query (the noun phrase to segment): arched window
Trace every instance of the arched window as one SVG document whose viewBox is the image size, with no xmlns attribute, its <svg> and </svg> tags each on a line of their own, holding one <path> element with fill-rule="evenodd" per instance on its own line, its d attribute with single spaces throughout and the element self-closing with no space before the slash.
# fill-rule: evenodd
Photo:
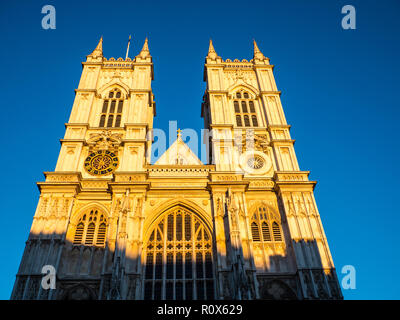
<svg viewBox="0 0 400 320">
<path fill-rule="evenodd" d="M 242 126 L 242 120 L 241 115 L 236 115 L 236 120 L 237 126 Z"/>
<path fill-rule="evenodd" d="M 243 116 L 245 125 L 247 127 L 251 126 L 250 125 L 250 120 L 248 115 L 245 115 Z"/>
<path fill-rule="evenodd" d="M 108 93 L 108 99 L 104 100 L 102 109 L 102 113 L 100 117 L 99 127 L 104 127 L 105 125 L 108 127 L 120 127 L 121 123 L 121 119 L 124 101 L 120 90 L 114 89 Z"/>
<path fill-rule="evenodd" d="M 165 214 L 159 222 L 155 225 L 151 231 L 149 239 L 145 246 L 144 295 L 144 299 L 157 299 L 191 300 L 196 299 L 200 300 L 207 299 L 214 299 L 214 279 L 212 257 L 212 241 L 211 236 L 207 228 L 199 217 L 191 211 L 185 208 L 178 206 Z"/>
<path fill-rule="evenodd" d="M 80 245 L 82 244 L 90 246 L 95 245 L 100 247 L 104 247 L 106 239 L 107 223 L 106 219 L 103 214 L 99 213 L 99 211 L 93 208 L 88 214 L 84 214 L 80 219 L 75 230 L 75 233 L 73 241 L 73 245 Z"/>
<path fill-rule="evenodd" d="M 252 122 L 254 127 L 257 127 L 258 125 L 258 123 L 256 115 L 252 115 Z"/>
<path fill-rule="evenodd" d="M 240 127 L 240 126 L 253 127 L 258 127 L 258 123 L 257 116 L 255 108 L 254 100 L 252 100 L 248 92 L 243 91 L 236 92 L 236 99 L 233 101 L 236 118 L 236 125 Z"/>
<path fill-rule="evenodd" d="M 253 215 L 251 219 L 251 231 L 254 242 L 282 242 L 283 238 L 281 228 L 279 222 L 275 218 L 272 211 L 268 207 L 262 206 L 257 208 Z"/>
<path fill-rule="evenodd" d="M 270 230 L 268 223 L 264 221 L 264 222 L 261 223 L 262 229 L 263 240 L 266 241 L 270 241 L 272 240 Z"/>
<path fill-rule="evenodd" d="M 279 223 L 273 222 L 272 225 L 273 234 L 275 242 L 276 241 L 282 241 L 282 236 L 280 228 L 278 224 Z"/>
<path fill-rule="evenodd" d="M 238 101 L 234 101 L 235 114 L 236 113 L 241 113 L 240 107 L 239 106 L 239 102 Z M 239 116 L 240 118 L 240 115 Z"/>
<path fill-rule="evenodd" d="M 81 221 L 77 226 L 76 230 L 75 231 L 75 235 L 74 239 L 73 244 L 81 244 L 83 236 L 84 229 L 84 225 Z"/>
<path fill-rule="evenodd" d="M 98 231 L 96 243 L 97 246 L 103 246 L 105 242 L 106 236 L 106 225 L 105 223 L 101 223 L 99 226 Z"/>
<path fill-rule="evenodd" d="M 104 127 L 106 118 L 106 116 L 104 113 L 102 116 L 101 114 L 100 122 L 99 126 L 102 127 Z"/>
<path fill-rule="evenodd" d="M 88 226 L 85 239 L 85 245 L 92 245 L 93 243 L 95 232 L 95 227 L 96 229 L 95 223 L 91 222 Z"/>
<path fill-rule="evenodd" d="M 261 239 L 259 231 L 259 227 L 258 222 L 253 221 L 251 224 L 251 229 L 253 240 L 254 241 L 261 241 Z"/>
<path fill-rule="evenodd" d="M 246 101 L 242 101 L 241 104 L 242 108 L 242 112 L 244 113 L 248 113 L 248 110 Z"/>
</svg>

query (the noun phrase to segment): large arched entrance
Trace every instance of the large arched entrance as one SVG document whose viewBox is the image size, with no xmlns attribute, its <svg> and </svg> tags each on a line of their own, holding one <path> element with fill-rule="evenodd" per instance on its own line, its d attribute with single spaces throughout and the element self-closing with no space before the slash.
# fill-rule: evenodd
<svg viewBox="0 0 400 320">
<path fill-rule="evenodd" d="M 192 211 L 182 206 L 176 206 L 162 214 L 153 225 L 144 248 L 144 299 L 193 300 L 214 299 L 214 277 L 212 251 L 212 240 L 210 232 L 201 218 Z"/>
</svg>

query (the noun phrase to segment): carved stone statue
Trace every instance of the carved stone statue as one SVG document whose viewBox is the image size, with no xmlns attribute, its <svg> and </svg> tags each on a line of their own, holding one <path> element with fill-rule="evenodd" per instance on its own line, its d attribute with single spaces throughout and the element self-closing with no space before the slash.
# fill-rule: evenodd
<svg viewBox="0 0 400 320">
<path fill-rule="evenodd" d="M 92 134 L 91 134 L 89 139 L 87 141 L 89 148 L 90 152 L 94 152 L 100 150 L 108 150 L 115 153 L 118 151 L 118 147 L 121 143 L 122 139 L 122 135 L 121 134 L 113 133 L 109 130 L 105 130 L 100 133 Z"/>
</svg>

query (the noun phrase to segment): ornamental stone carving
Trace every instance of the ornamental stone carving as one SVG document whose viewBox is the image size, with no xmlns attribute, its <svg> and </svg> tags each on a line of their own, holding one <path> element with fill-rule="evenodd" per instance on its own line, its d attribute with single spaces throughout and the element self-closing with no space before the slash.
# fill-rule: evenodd
<svg viewBox="0 0 400 320">
<path fill-rule="evenodd" d="M 87 143 L 89 146 L 89 152 L 95 152 L 101 150 L 107 150 L 111 152 L 116 153 L 118 152 L 118 148 L 122 141 L 122 134 L 115 133 L 111 133 L 113 132 L 109 130 L 105 130 L 100 133 L 91 134 L 88 140 L 87 139 Z"/>
</svg>

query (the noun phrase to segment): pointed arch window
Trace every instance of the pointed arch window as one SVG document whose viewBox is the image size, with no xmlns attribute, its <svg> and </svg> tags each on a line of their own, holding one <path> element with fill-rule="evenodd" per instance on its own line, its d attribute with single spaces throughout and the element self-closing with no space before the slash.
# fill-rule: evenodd
<svg viewBox="0 0 400 320">
<path fill-rule="evenodd" d="M 120 90 L 116 89 L 112 89 L 108 95 L 108 99 L 105 99 L 103 103 L 102 112 L 100 116 L 99 127 L 120 127 L 124 101 Z"/>
<path fill-rule="evenodd" d="M 242 126 L 249 127 L 258 127 L 258 121 L 254 101 L 251 97 L 248 92 L 244 91 L 238 91 L 235 95 L 235 100 L 233 101 L 236 121 L 236 125 L 240 127 Z"/>
<path fill-rule="evenodd" d="M 97 210 L 93 209 L 88 213 L 83 215 L 80 219 L 75 230 L 75 233 L 73 241 L 73 245 L 84 245 L 89 246 L 96 245 L 94 246 L 104 247 L 106 241 L 107 221 L 104 215 Z"/>
<path fill-rule="evenodd" d="M 267 206 L 262 206 L 257 208 L 253 215 L 251 219 L 251 230 L 253 242 L 283 242 L 282 230 L 279 221 L 276 220 L 273 213 Z"/>
<path fill-rule="evenodd" d="M 153 228 L 148 241 L 145 246 L 144 295 L 144 299 L 157 299 L 191 300 L 214 299 L 214 279 L 212 257 L 212 240 L 208 230 L 198 216 L 188 209 L 179 206 L 165 214 Z"/>
<path fill-rule="evenodd" d="M 250 127 L 250 120 L 248 115 L 247 114 L 243 116 L 244 120 L 244 123 L 246 127 Z"/>
<path fill-rule="evenodd" d="M 253 126 L 256 127 L 258 126 L 258 121 L 256 115 L 252 115 L 251 117 Z"/>
<path fill-rule="evenodd" d="M 242 126 L 242 119 L 241 115 L 236 115 L 236 120 L 237 126 Z"/>
</svg>

